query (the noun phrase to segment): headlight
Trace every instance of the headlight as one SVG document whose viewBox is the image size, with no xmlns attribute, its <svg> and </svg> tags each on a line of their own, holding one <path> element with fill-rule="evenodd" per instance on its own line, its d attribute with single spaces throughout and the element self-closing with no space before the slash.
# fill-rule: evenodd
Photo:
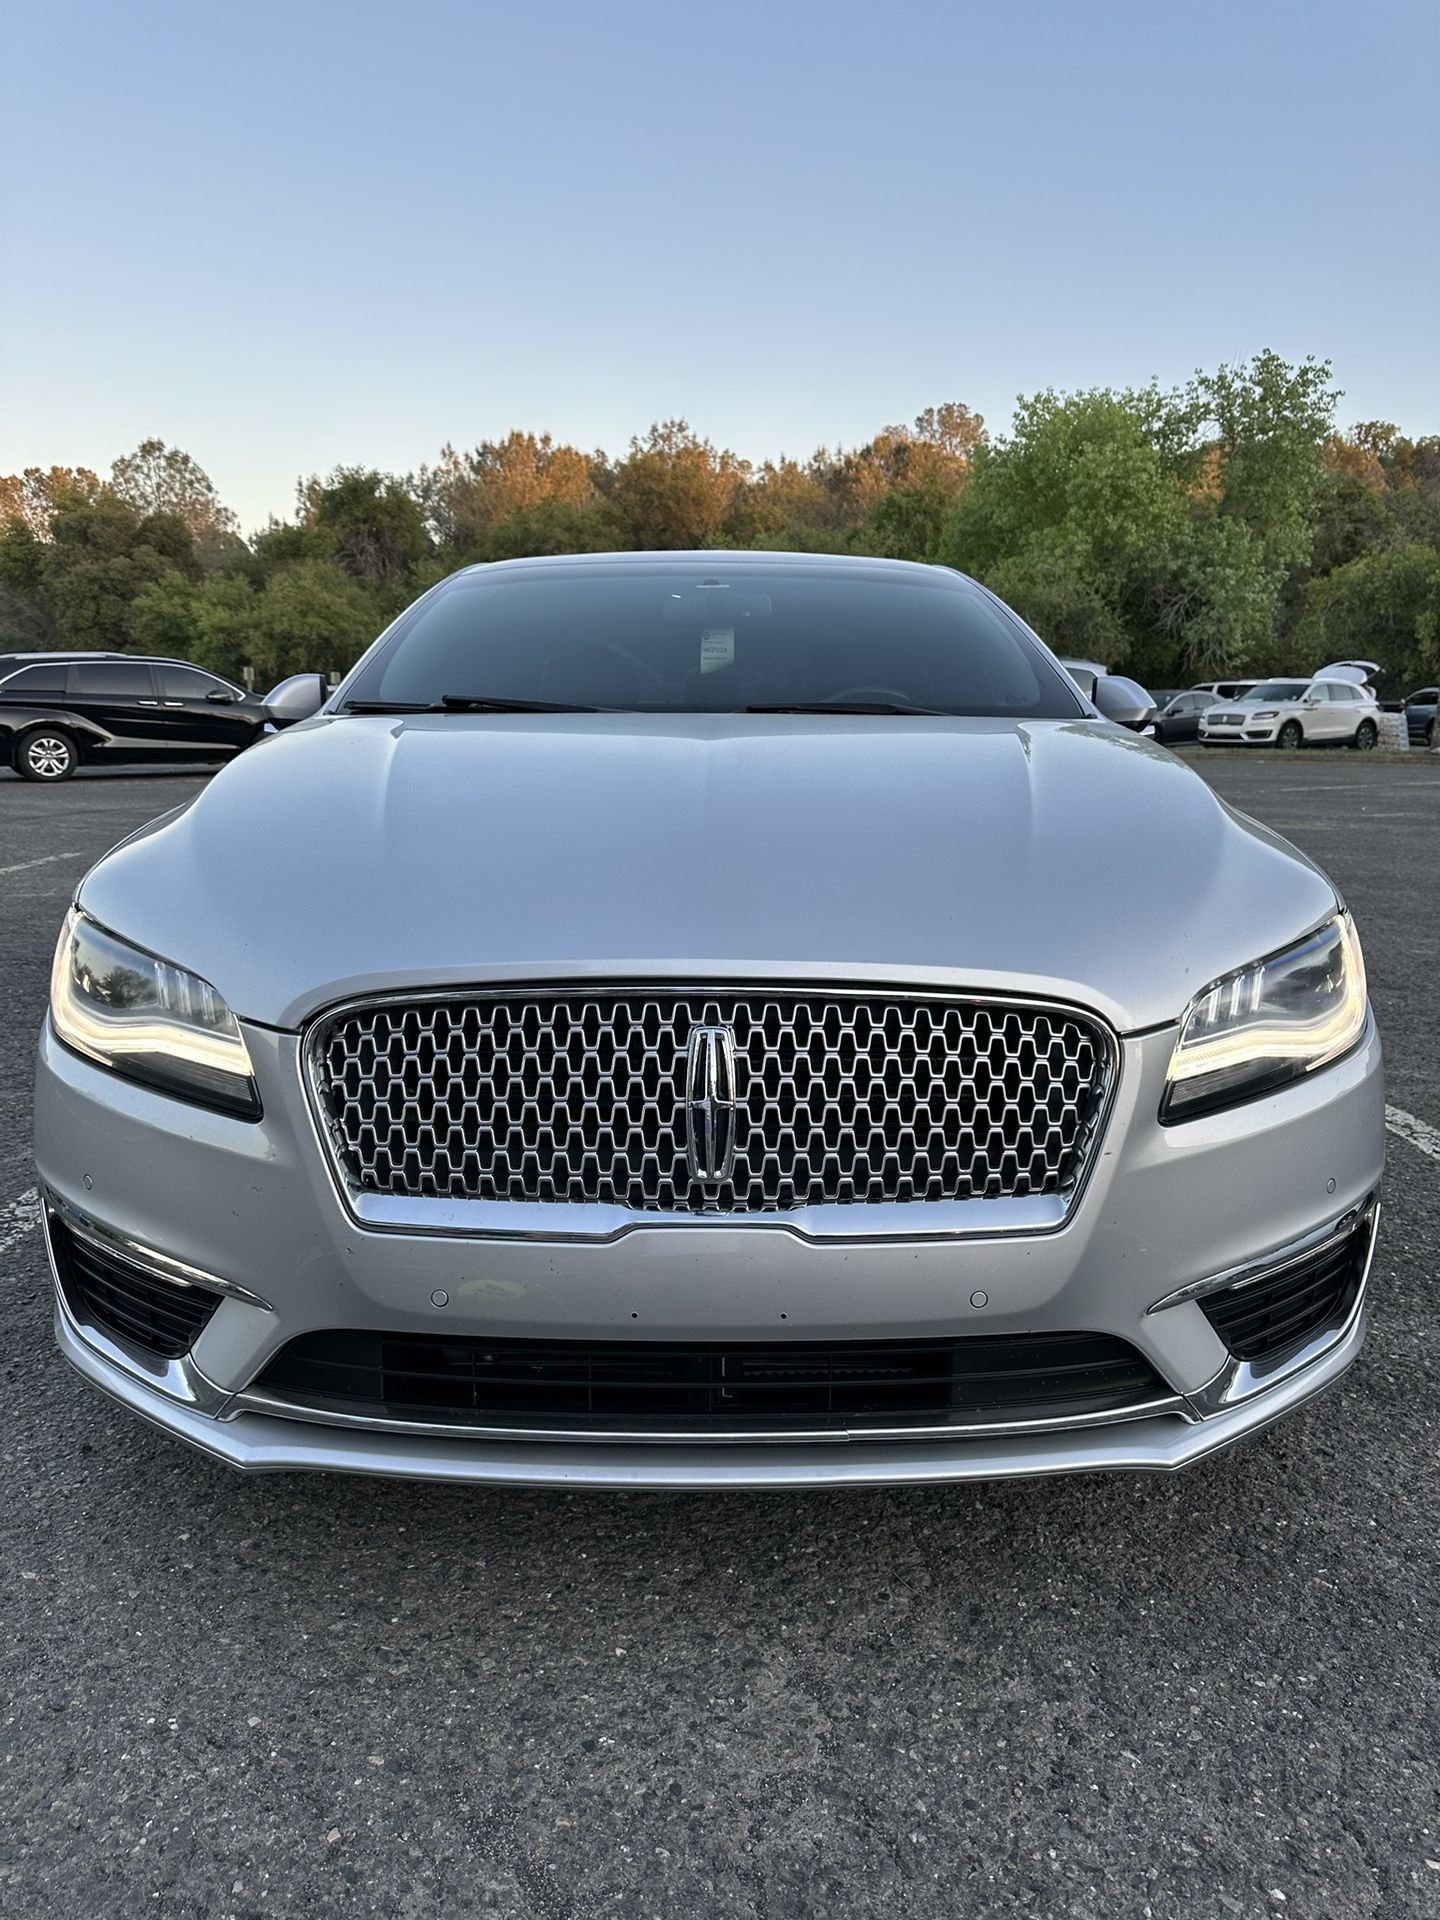
<svg viewBox="0 0 1440 1920">
<path fill-rule="evenodd" d="M 1366 1020 L 1366 979 L 1359 941 L 1349 914 L 1343 912 L 1295 946 L 1213 983 L 1188 1007 L 1170 1063 L 1160 1117 L 1164 1122 L 1175 1122 L 1259 1096 L 1305 1076 L 1348 1052 L 1360 1039 Z"/>
<path fill-rule="evenodd" d="M 259 1119 L 261 1109 L 248 1052 L 233 1013 L 213 987 L 195 975 L 130 945 L 72 908 L 59 938 L 51 978 L 51 1016 L 57 1034 L 67 1046 L 121 1075 L 249 1119 Z"/>
<path fill-rule="evenodd" d="M 1251 718 L 1258 721 L 1270 721 L 1278 718 L 1278 710 L 1259 710 L 1252 715 Z"/>
</svg>

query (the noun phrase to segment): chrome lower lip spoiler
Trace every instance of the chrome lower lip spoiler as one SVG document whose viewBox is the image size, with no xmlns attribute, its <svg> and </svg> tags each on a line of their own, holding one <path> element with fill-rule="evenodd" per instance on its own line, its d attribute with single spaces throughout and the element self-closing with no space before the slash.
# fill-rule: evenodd
<svg viewBox="0 0 1440 1920">
<path fill-rule="evenodd" d="M 1237 1290 L 1273 1277 L 1343 1241 L 1368 1221 L 1371 1229 L 1371 1249 L 1373 1253 L 1375 1223 L 1378 1218 L 1379 1202 L 1373 1194 L 1365 1202 L 1307 1234 L 1261 1257 L 1190 1283 L 1168 1294 L 1147 1308 L 1148 1316 L 1223 1290 Z"/>
</svg>

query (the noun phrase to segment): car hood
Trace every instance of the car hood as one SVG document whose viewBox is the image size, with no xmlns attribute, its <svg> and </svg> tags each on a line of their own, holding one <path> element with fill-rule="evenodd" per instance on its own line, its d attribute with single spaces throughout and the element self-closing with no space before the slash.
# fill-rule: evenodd
<svg viewBox="0 0 1440 1920">
<path fill-rule="evenodd" d="M 1093 1005 L 1123 1031 L 1170 1023 L 1209 980 L 1290 941 L 1334 909 L 1334 888 L 1280 837 L 1231 810 L 1177 757 L 1105 723 L 722 715 L 454 716 L 322 718 L 261 743 L 220 773 L 191 803 L 112 851 L 82 883 L 81 905 L 116 932 L 209 978 L 241 1017 L 291 1028 L 328 1002 L 403 985 L 662 977 L 880 981 L 1040 994 Z"/>
</svg>

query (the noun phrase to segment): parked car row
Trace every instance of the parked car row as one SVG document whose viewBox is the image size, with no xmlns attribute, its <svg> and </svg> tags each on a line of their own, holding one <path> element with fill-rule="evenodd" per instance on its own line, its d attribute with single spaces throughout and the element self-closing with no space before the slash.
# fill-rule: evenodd
<svg viewBox="0 0 1440 1920">
<path fill-rule="evenodd" d="M 1310 677 L 1206 683 L 1168 696 L 1162 705 L 1152 728 L 1154 737 L 1170 746 L 1194 742 L 1209 746 L 1262 746 L 1297 749 L 1303 746 L 1339 745 L 1370 751 L 1381 742 L 1381 710 L 1370 678 L 1381 670 L 1375 662 L 1345 661 L 1331 664 Z M 1438 689 L 1430 688 L 1414 692 L 1404 703 L 1408 736 L 1416 744 L 1434 745 Z"/>
<path fill-rule="evenodd" d="M 0 757 L 27 781 L 63 782 L 85 763 L 201 763 L 228 760 L 258 739 L 276 718 L 274 693 L 265 699 L 190 663 L 170 658 L 78 651 L 41 653 L 0 653 Z M 1369 750 L 1379 742 L 1378 704 L 1365 676 L 1380 671 L 1372 662 L 1342 662 L 1310 678 L 1216 681 L 1156 697 L 1157 708 L 1146 730 L 1162 744 L 1300 746 L 1338 744 Z M 1440 688 L 1414 691 L 1403 704 L 1411 743 L 1434 746 Z M 1091 700 L 1108 670 L 1096 662 L 1066 659 L 1061 663 Z M 1123 724 L 1144 727 L 1139 704 L 1152 698 L 1128 680 L 1133 698 Z M 310 676 L 295 677 L 308 689 Z"/>
</svg>

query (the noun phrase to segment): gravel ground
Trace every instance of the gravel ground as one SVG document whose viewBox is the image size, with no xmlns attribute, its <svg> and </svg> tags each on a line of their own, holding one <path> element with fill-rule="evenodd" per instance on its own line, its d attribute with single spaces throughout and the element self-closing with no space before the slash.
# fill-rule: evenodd
<svg viewBox="0 0 1440 1920">
<path fill-rule="evenodd" d="M 504 1494 L 301 1477 L 246 1480 L 177 1447 L 87 1391 L 52 1353 L 43 1254 L 27 1205 L 30 1056 L 55 932 L 72 884 L 105 846 L 200 784 L 190 776 L 89 779 L 55 791 L 0 785 L 0 1287 L 4 1292 L 3 1668 L 0 1672 L 0 1911 L 8 1915 L 375 1915 L 417 1920 L 487 1911 L 523 1920 L 605 1916 L 1315 1916 L 1440 1916 L 1440 1679 L 1437 1675 L 1437 1307 L 1440 1163 L 1408 1139 L 1393 1138 L 1368 1350 L 1337 1390 L 1253 1444 L 1170 1479 L 1090 1478 L 997 1487 L 785 1497 Z M 1314 754 L 1267 761 L 1213 753 L 1200 762 L 1217 789 L 1318 855 L 1350 896 L 1364 933 L 1397 1109 L 1440 1128 L 1436 1009 L 1440 760 Z M 1163 914 L 1184 872 L 1139 876 Z"/>
</svg>

